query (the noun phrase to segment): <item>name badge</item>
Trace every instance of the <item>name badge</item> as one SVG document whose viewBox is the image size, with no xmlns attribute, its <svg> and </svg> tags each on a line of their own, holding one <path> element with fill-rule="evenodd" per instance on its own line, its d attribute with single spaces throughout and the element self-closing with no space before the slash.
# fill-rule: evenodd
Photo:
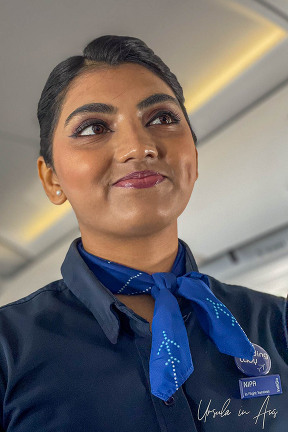
<svg viewBox="0 0 288 432">
<path fill-rule="evenodd" d="M 279 375 L 270 375 L 266 376 L 261 376 L 246 378 L 239 379 L 239 385 L 240 389 L 241 399 L 253 398 L 258 397 L 278 394 L 282 394 L 282 390 L 281 383 Z"/>
</svg>

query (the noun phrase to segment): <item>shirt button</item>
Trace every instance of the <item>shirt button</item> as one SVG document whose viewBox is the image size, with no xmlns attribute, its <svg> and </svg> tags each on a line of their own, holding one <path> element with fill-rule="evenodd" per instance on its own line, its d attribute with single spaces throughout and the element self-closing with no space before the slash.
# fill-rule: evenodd
<svg viewBox="0 0 288 432">
<path fill-rule="evenodd" d="M 166 401 L 162 401 L 166 404 L 164 405 L 170 406 L 174 404 L 174 397 L 172 396 Z"/>
</svg>

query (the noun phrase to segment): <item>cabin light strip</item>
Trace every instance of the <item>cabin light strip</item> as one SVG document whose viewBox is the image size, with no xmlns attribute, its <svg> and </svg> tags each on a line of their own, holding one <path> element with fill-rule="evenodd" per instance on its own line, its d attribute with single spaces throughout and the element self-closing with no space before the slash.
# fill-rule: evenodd
<svg viewBox="0 0 288 432">
<path fill-rule="evenodd" d="M 249 42 L 249 48 L 235 51 L 233 60 L 230 58 L 229 62 L 223 60 L 223 66 L 221 71 L 212 68 L 209 76 L 205 81 L 200 84 L 199 89 L 194 89 L 189 92 L 184 91 L 188 97 L 186 98 L 187 102 L 185 105 L 189 114 L 191 114 L 199 109 L 215 96 L 228 85 L 262 57 L 287 38 L 288 34 L 284 29 L 278 26 L 257 12 L 238 1 L 224 0 L 217 0 L 223 6 L 248 19 L 254 21 L 255 25 L 262 28 L 261 36 L 259 35 Z"/>
<path fill-rule="evenodd" d="M 190 97 L 187 97 L 187 102 L 185 106 L 189 114 L 193 113 L 210 100 L 218 93 L 257 61 L 268 52 L 287 37 L 287 33 L 283 29 L 273 27 L 273 30 L 253 43 L 251 45 L 245 52 L 237 53 L 235 60 L 229 64 L 224 66 L 221 72 L 216 74 L 212 72 L 210 77 L 206 80 L 207 82 L 203 83 L 198 91 L 193 91 Z"/>
</svg>

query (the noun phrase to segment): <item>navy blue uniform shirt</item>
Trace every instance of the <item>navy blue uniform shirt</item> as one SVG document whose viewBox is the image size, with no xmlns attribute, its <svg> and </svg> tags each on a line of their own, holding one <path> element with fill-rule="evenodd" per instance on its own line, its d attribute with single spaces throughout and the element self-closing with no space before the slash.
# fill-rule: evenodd
<svg viewBox="0 0 288 432">
<path fill-rule="evenodd" d="M 72 243 L 61 268 L 63 279 L 53 282 L 25 297 L 0 308 L 0 430 L 11 432 L 164 432 L 226 431 L 230 430 L 234 432 L 255 431 L 284 432 L 288 430 L 288 362 L 285 302 L 282 298 L 254 291 L 244 287 L 222 283 L 208 275 L 212 292 L 231 310 L 251 341 L 263 347 L 270 355 L 272 362 L 270 374 L 280 374 L 283 394 L 241 400 L 238 379 L 246 376 L 237 369 L 233 357 L 220 353 L 199 325 L 189 301 L 181 297 L 177 298 L 186 327 L 195 370 L 167 403 L 151 394 L 149 379 L 149 362 L 152 338 L 148 322 L 123 304 L 92 273 L 78 252 L 76 239 Z M 186 250 L 186 272 L 198 271 L 194 258 L 187 244 L 180 239 Z"/>
</svg>

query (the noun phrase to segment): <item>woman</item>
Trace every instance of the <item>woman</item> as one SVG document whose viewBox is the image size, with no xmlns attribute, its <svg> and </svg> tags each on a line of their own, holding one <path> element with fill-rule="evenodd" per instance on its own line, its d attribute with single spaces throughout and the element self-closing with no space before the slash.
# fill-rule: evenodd
<svg viewBox="0 0 288 432">
<path fill-rule="evenodd" d="M 38 109 L 41 137 L 41 149 L 38 164 L 39 176 L 49 200 L 57 206 L 69 201 L 78 220 L 81 236 L 73 241 L 61 268 L 63 279 L 53 282 L 24 298 L 2 307 L 0 312 L 1 334 L 0 352 L 1 366 L 2 428 L 6 431 L 95 431 L 100 432 L 157 431 L 222 431 L 265 430 L 283 432 L 287 426 L 287 393 L 288 379 L 287 332 L 285 326 L 285 300 L 238 286 L 227 285 L 199 272 L 189 246 L 177 236 L 177 219 L 187 206 L 198 176 L 197 141 L 185 109 L 182 88 L 167 66 L 138 38 L 105 35 L 88 44 L 81 56 L 72 57 L 59 64 L 50 75 L 41 96 Z"/>
</svg>

